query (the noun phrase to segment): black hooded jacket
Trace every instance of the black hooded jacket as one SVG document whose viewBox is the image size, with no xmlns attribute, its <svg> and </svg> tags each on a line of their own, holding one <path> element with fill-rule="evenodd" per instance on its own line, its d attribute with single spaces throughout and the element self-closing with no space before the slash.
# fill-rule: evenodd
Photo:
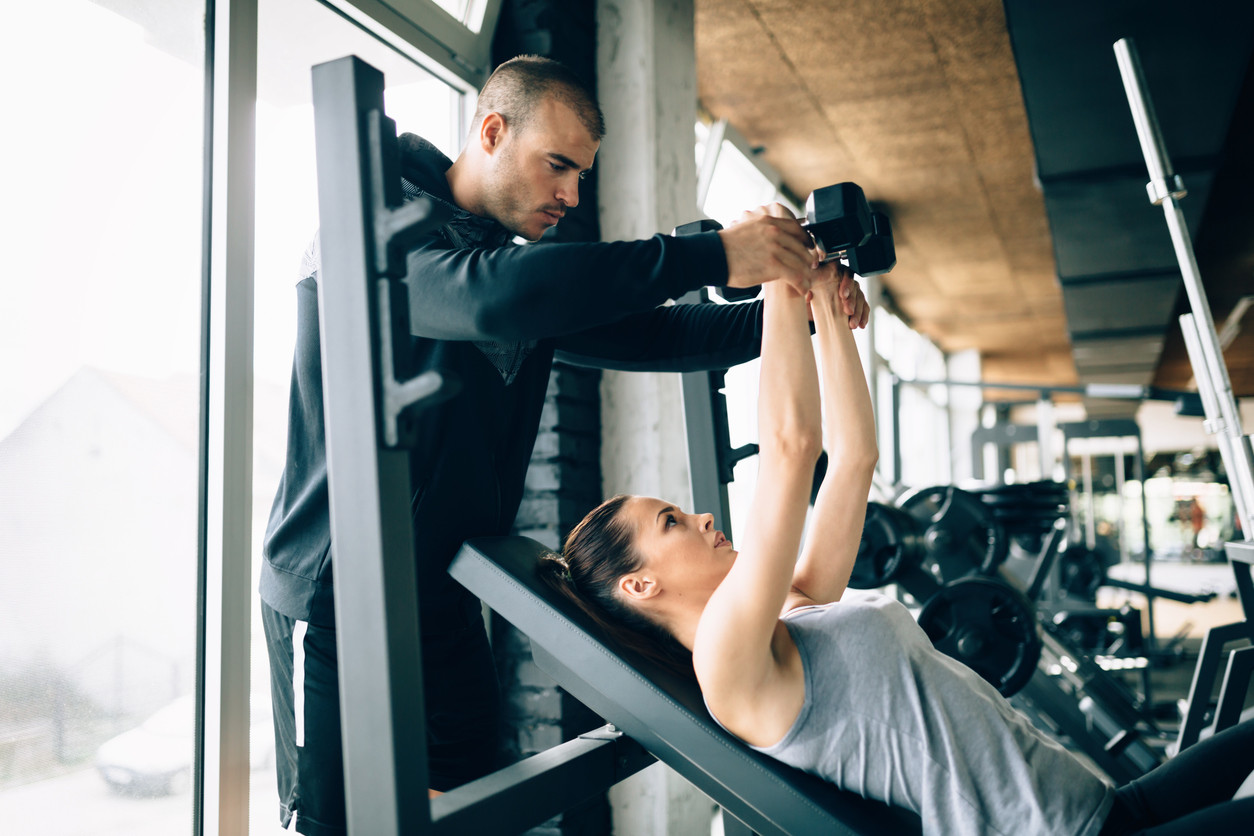
<svg viewBox="0 0 1254 836">
<path fill-rule="evenodd" d="M 421 449 L 410 453 L 414 532 L 423 630 L 447 629 L 477 610 L 468 594 L 447 575 L 446 569 L 465 538 L 508 534 L 518 509 L 555 352 L 569 362 L 625 370 L 686 371 L 727 367 L 756 357 L 761 347 L 761 304 L 658 306 L 699 287 L 726 282 L 726 257 L 716 232 L 681 238 L 659 235 L 635 242 L 511 244 L 509 233 L 497 223 L 457 209 L 452 219 L 409 252 L 406 281 L 410 303 L 411 371 L 439 370 L 462 384 L 456 397 L 420 412 Z M 317 244 L 315 240 L 297 286 L 298 326 L 290 395 L 286 462 L 266 531 L 260 590 L 263 601 L 288 617 L 334 627 L 330 532 L 317 306 Z M 445 174 L 452 161 L 426 141 L 408 133 L 401 137 L 401 168 L 406 196 L 421 194 L 454 205 Z"/>
</svg>

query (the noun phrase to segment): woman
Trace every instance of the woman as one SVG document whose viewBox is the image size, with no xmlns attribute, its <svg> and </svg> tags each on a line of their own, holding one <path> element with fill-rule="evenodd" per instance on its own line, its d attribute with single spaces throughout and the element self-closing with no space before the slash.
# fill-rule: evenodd
<svg viewBox="0 0 1254 836">
<path fill-rule="evenodd" d="M 920 813 L 926 831 L 941 834 L 1175 834 L 1254 822 L 1254 799 L 1229 801 L 1254 763 L 1254 724 L 1247 723 L 1196 747 L 1118 793 L 1056 742 L 1040 732 L 973 671 L 936 651 L 902 604 L 875 593 L 845 591 L 858 547 L 876 455 L 874 415 L 851 329 L 866 324 L 866 305 L 846 269 L 821 267 L 806 299 L 781 281 L 766 284 L 759 403 L 759 474 L 750 518 L 739 551 L 712 524 L 712 516 L 685 513 L 672 503 L 647 497 L 614 497 L 595 510 L 568 536 L 563 556 L 550 560 L 551 580 L 597 619 L 625 629 L 628 643 L 694 673 L 714 720 L 755 749 L 826 779 L 842 788 Z M 830 461 L 802 544 L 815 464 L 825 445 Z M 808 321 L 812 312 L 817 348 L 812 347 Z M 1179 788 L 1183 781 L 1202 788 L 1202 794 Z"/>
</svg>

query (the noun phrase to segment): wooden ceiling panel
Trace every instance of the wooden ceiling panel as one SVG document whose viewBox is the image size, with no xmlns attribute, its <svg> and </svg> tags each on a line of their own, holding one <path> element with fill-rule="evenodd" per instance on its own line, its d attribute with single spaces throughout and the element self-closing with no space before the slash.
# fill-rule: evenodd
<svg viewBox="0 0 1254 836">
<path fill-rule="evenodd" d="M 988 382 L 1001 383 L 1028 383 L 1042 385 L 1071 386 L 1079 382 L 1069 350 L 1045 350 L 1028 354 L 1016 352 L 989 352 L 982 355 L 981 368 L 983 379 Z M 1032 391 L 1002 390 L 986 389 L 983 394 L 986 401 L 1022 401 L 1035 399 Z M 1055 397 L 1056 400 L 1080 399 L 1078 395 L 1073 398 Z"/>
<path fill-rule="evenodd" d="M 883 279 L 884 288 L 910 323 L 948 349 L 975 347 L 989 359 L 989 372 L 1047 383 L 1075 382 L 1053 237 L 1035 172 L 1035 154 L 1002 0 L 695 0 L 699 94 L 708 112 L 728 119 L 782 176 L 788 189 L 802 198 L 815 188 L 848 179 L 860 184 L 874 205 L 890 214 L 897 249 L 898 267 Z M 1197 252 L 1207 274 L 1208 289 L 1218 325 L 1239 296 L 1254 292 L 1254 264 L 1239 264 L 1240 255 L 1254 253 L 1254 205 L 1242 184 L 1254 179 L 1254 154 L 1230 154 L 1214 186 Z M 1228 351 L 1229 371 L 1237 391 L 1254 392 L 1254 314 Z M 1192 376 L 1175 325 L 1170 327 L 1156 381 L 1161 386 L 1185 387 Z M 1227 147 L 1249 148 L 1254 125 L 1254 71 L 1252 63 Z M 1228 272 L 1216 278 L 1210 264 L 1223 264 Z"/>
<path fill-rule="evenodd" d="M 1070 363 L 1062 304 L 1043 201 L 1033 182 L 1033 155 L 1019 84 L 1000 1 L 982 0 L 697 0 L 698 73 L 702 103 L 715 117 L 726 117 L 751 143 L 765 145 L 765 158 L 799 197 L 833 181 L 852 180 L 862 185 L 870 200 L 890 214 L 899 263 L 883 284 L 910 323 L 948 349 L 969 348 L 1032 357 L 1048 351 Z"/>
</svg>

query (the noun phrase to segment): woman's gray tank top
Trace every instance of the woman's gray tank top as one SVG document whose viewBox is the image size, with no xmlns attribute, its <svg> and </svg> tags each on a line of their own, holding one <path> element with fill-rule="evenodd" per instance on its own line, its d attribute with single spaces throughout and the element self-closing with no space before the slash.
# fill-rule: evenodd
<svg viewBox="0 0 1254 836">
<path fill-rule="evenodd" d="M 805 673 L 805 702 L 795 723 L 779 743 L 757 751 L 821 777 L 846 790 L 920 813 L 926 834 L 957 836 L 1000 834 L 1007 836 L 1097 836 L 1113 802 L 1114 790 L 1093 771 L 1033 725 L 974 671 L 935 650 L 904 605 L 877 593 L 849 590 L 839 603 L 795 609 L 784 620 L 801 654 Z"/>
</svg>

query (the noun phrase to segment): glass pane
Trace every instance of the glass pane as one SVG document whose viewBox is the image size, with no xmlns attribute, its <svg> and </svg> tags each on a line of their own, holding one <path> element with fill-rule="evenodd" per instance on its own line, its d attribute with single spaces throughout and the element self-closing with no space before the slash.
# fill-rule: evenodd
<svg viewBox="0 0 1254 836">
<path fill-rule="evenodd" d="M 743 211 L 774 202 L 777 197 L 777 189 L 731 142 L 723 142 L 703 209 L 707 216 L 727 226 L 736 221 Z"/>
<path fill-rule="evenodd" d="M 394 0 L 390 5 L 398 12 L 420 27 L 431 21 L 432 6 L 437 7 L 471 32 L 477 33 L 481 31 L 489 0 Z"/>
<path fill-rule="evenodd" d="M 318 209 L 310 67 L 352 53 L 385 74 L 385 108 L 400 132 L 416 132 L 453 157 L 461 142 L 459 119 L 463 96 L 315 0 L 261 0 L 259 7 L 255 275 L 255 355 L 253 535 L 254 549 L 254 597 L 261 565 L 264 533 L 285 457 L 288 393 L 295 339 L 296 292 L 302 257 L 318 226 Z M 269 705 L 269 667 L 258 602 L 255 597 L 253 611 L 252 675 L 253 759 L 250 831 L 255 834 L 279 833 L 277 784 L 273 762 L 274 744 Z"/>
<path fill-rule="evenodd" d="M 6 5 L 0 35 L 0 108 L 10 119 L 0 160 L 0 225 L 5 231 L 5 281 L 0 284 L 0 636 L 0 831 L 17 834 L 170 834 L 190 831 L 195 659 L 204 75 L 203 3 L 63 1 Z"/>
</svg>

